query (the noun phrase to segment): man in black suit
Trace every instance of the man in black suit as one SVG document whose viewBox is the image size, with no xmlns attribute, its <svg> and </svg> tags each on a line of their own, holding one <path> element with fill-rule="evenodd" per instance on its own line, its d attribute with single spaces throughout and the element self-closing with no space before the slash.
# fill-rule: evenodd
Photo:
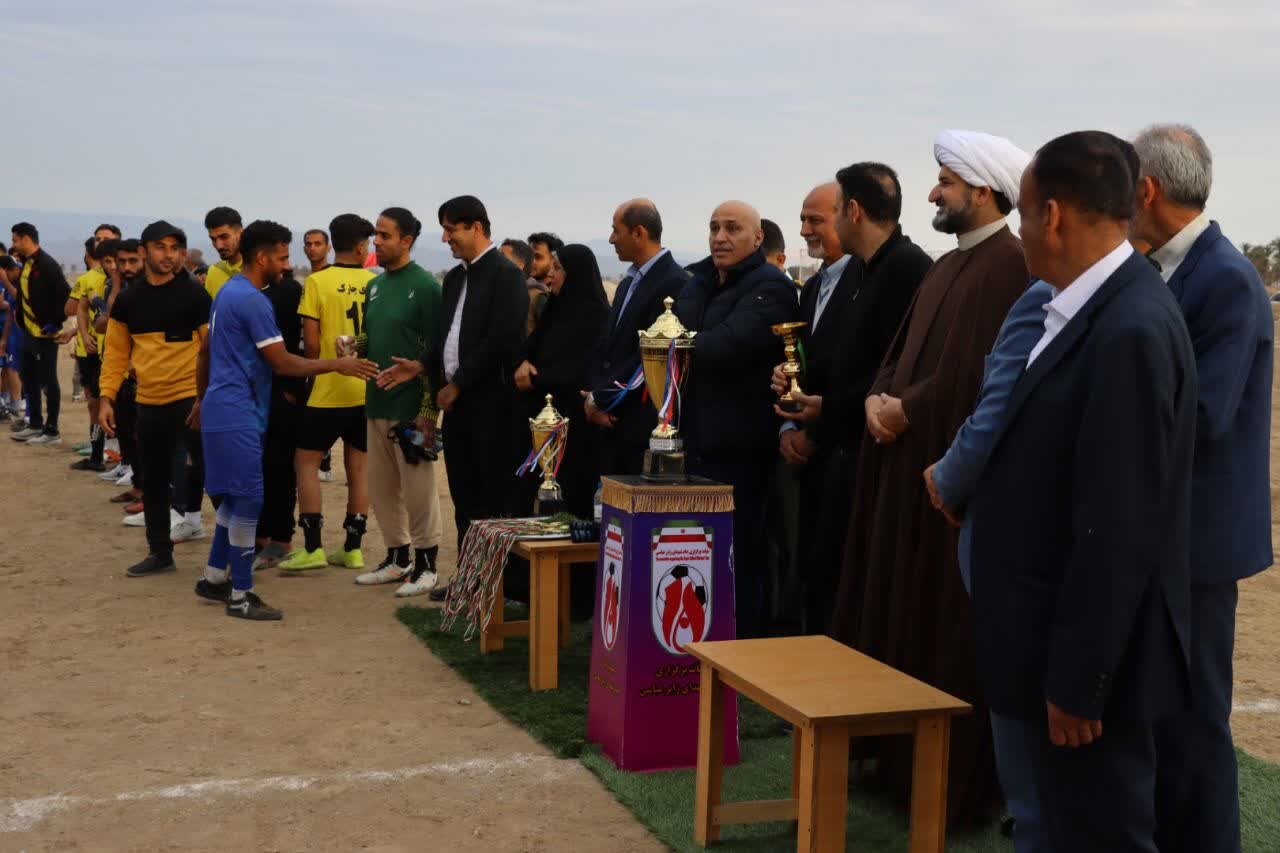
<svg viewBox="0 0 1280 853">
<path fill-rule="evenodd" d="M 1004 431 L 994 447 L 972 503 L 972 585 L 979 679 L 992 711 L 1025 723 L 1026 744 L 1052 844 L 1056 850 L 1156 851 L 1154 723 L 1182 712 L 1190 705 L 1190 620 L 1189 539 L 1197 385 L 1193 348 L 1176 301 L 1154 269 L 1126 241 L 1134 207 L 1133 147 L 1107 133 L 1078 132 L 1054 139 L 1041 148 L 1023 175 L 1018 206 L 1029 273 L 1053 286 L 1056 296 L 1045 306 L 1045 329 L 1008 401 Z"/>
<path fill-rule="evenodd" d="M 817 508 L 801 511 L 817 517 L 812 546 L 801 561 L 805 577 L 805 632 L 820 633 L 828 630 L 850 516 L 856 462 L 865 426 L 864 402 L 886 352 L 932 260 L 903 233 L 898 223 L 902 202 L 901 186 L 894 170 L 884 164 L 861 161 L 838 171 L 836 211 L 832 225 L 840 250 L 848 260 L 820 316 L 815 339 L 805 344 L 809 370 L 803 379 L 800 413 L 781 413 L 805 429 L 782 434 L 781 450 L 784 457 L 812 472 L 826 472 L 816 489 Z M 815 314 L 822 287 L 811 287 L 816 275 L 801 294 L 801 310 L 806 320 Z M 780 365 L 773 371 L 774 390 L 780 394 L 785 387 Z"/>
<path fill-rule="evenodd" d="M 734 486 L 734 542 L 737 637 L 761 637 L 765 626 L 764 602 L 767 564 L 765 542 L 767 498 L 775 461 L 779 421 L 771 409 L 773 400 L 768 381 L 771 369 L 781 358 L 782 340 L 771 333 L 771 325 L 796 320 L 800 315 L 793 282 L 763 258 L 761 218 L 754 208 L 742 202 L 725 202 L 711 215 L 709 241 L 712 256 L 689 267 L 691 275 L 673 309 L 686 328 L 696 332 L 689 378 L 683 396 L 680 430 L 684 433 L 688 473 Z"/>
<path fill-rule="evenodd" d="M 418 361 L 399 359 L 379 376 L 379 384 L 389 388 L 427 371 L 438 388 L 437 405 L 444 414 L 443 424 L 446 471 L 454 507 L 458 548 L 472 520 L 501 516 L 522 453 L 513 445 L 508 427 L 514 402 L 512 377 L 525 336 L 528 302 L 524 273 L 501 253 L 492 242 L 490 222 L 484 204 L 473 196 L 460 196 L 444 202 L 437 211 L 443 240 L 460 262 L 444 278 L 441 326 Z"/>
<path fill-rule="evenodd" d="M 590 422 L 603 428 L 601 472 L 605 474 L 634 475 L 642 472 L 644 452 L 658 416 L 652 404 L 643 398 L 643 375 L 640 366 L 638 331 L 647 329 L 664 310 L 664 298 L 677 298 L 689 275 L 675 261 L 669 251 L 661 246 L 662 222 L 656 206 L 648 199 L 634 199 L 619 206 L 613 217 L 610 240 L 620 260 L 631 264 L 615 293 L 608 322 L 591 358 L 590 389 L 583 391 L 585 412 Z"/>
</svg>

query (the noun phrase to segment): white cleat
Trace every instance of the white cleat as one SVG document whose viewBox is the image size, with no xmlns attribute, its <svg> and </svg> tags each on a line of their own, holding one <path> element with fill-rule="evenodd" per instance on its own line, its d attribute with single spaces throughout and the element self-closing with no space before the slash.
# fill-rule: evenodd
<svg viewBox="0 0 1280 853">
<path fill-rule="evenodd" d="M 395 592 L 395 597 L 411 597 L 426 594 L 435 588 L 437 584 L 437 574 L 433 571 L 426 571 L 415 581 L 406 581 Z"/>
<path fill-rule="evenodd" d="M 400 567 L 392 563 L 385 563 L 376 570 L 358 575 L 355 579 L 355 583 L 361 585 L 377 585 L 403 581 L 410 575 L 412 570 L 411 566 Z"/>
</svg>

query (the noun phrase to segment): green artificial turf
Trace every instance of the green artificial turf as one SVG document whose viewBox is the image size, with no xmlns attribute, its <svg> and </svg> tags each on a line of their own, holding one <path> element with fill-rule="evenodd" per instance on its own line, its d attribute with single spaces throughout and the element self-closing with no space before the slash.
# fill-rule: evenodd
<svg viewBox="0 0 1280 853">
<path fill-rule="evenodd" d="M 439 609 L 404 606 L 395 615 L 441 659 L 461 674 L 494 709 L 525 729 L 559 757 L 577 758 L 664 843 L 678 851 L 698 851 L 692 841 L 694 781 L 693 770 L 640 773 L 622 772 L 594 746 L 585 743 L 591 626 L 585 622 L 572 625 L 572 644 L 560 652 L 560 690 L 531 693 L 528 688 L 528 644 L 525 638 L 507 638 L 503 652 L 481 657 L 477 642 L 463 642 L 459 631 L 441 632 Z M 738 766 L 725 769 L 723 796 L 725 801 L 781 798 L 788 795 L 791 776 L 791 740 L 781 731 L 779 720 L 755 704 L 739 698 L 739 721 L 743 760 Z M 1245 853 L 1274 853 L 1280 849 L 1280 768 L 1240 752 L 1241 809 Z M 854 792 L 849 799 L 848 849 L 857 851 L 906 850 L 907 816 L 875 796 Z M 725 827 L 718 850 L 776 851 L 794 848 L 794 830 L 785 822 Z M 947 849 L 956 853 L 1012 853 L 1012 844 L 993 826 L 976 833 L 949 833 Z M 526 618 L 522 609 L 508 609 L 508 619 Z"/>
</svg>

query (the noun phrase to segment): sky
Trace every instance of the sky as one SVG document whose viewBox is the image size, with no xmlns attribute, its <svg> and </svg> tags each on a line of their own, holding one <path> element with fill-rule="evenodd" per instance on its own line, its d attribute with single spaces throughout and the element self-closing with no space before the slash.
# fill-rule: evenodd
<svg viewBox="0 0 1280 853">
<path fill-rule="evenodd" d="M 5 168 L 0 207 L 200 218 L 212 205 L 229 204 L 246 216 L 310 226 L 350 209 L 370 217 L 392 203 L 410 207 L 427 224 L 424 239 L 438 240 L 434 211 L 445 198 L 469 192 L 486 202 L 497 238 L 550 229 L 569 240 L 606 239 L 616 204 L 635 195 L 652 197 L 663 214 L 666 244 L 690 256 L 705 251 L 708 214 L 723 199 L 742 198 L 782 225 L 793 257 L 800 258 L 799 208 L 806 191 L 852 161 L 879 160 L 898 169 L 904 189 L 903 229 L 927 249 L 949 249 L 953 238 L 931 231 L 932 140 L 944 127 L 968 128 L 1006 136 L 1029 152 L 1060 133 L 1093 127 L 1128 136 L 1152 122 L 1179 121 L 1197 126 L 1213 150 L 1216 172 L 1209 210 L 1235 242 L 1263 242 L 1280 235 L 1280 222 L 1268 192 L 1280 128 L 1280 3 L 1270 0 L 1128 0 L 920 2 L 916 0 L 569 2 L 565 0 L 219 0 L 215 3 L 62 0 L 10 6 L 0 64 L 12 120 L 0 146 Z"/>
</svg>

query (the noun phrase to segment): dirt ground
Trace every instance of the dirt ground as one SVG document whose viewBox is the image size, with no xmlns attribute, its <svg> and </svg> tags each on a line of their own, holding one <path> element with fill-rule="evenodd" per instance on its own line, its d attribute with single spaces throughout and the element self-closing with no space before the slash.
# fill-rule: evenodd
<svg viewBox="0 0 1280 853">
<path fill-rule="evenodd" d="M 259 575 L 258 591 L 287 613 L 282 624 L 248 624 L 230 619 L 190 593 L 207 551 L 207 539 L 177 546 L 179 572 L 158 578 L 127 580 L 123 569 L 146 551 L 143 531 L 121 527 L 112 487 L 67 467 L 76 457 L 66 448 L 23 447 L 0 432 L 0 486 L 5 496 L 0 521 L 0 589 L 4 589 L 0 647 L 0 851 L 86 850 L 371 851 L 474 850 L 661 850 L 661 846 L 578 762 L 557 760 L 522 731 L 502 719 L 393 619 L 393 587 L 357 588 L 351 572 L 334 569 L 300 578 Z M 1272 571 L 1242 584 L 1238 626 L 1235 729 L 1238 743 L 1257 755 L 1280 762 L 1280 640 L 1280 572 Z M 63 428 L 68 445 L 86 431 L 84 405 L 72 404 L 66 377 Z M 345 497 L 340 466 L 337 481 L 323 489 L 328 518 L 340 518 Z M 372 562 L 384 547 L 374 519 L 364 549 Z M 1280 492 L 1280 448 L 1273 435 L 1273 496 Z M 440 562 L 449 572 L 455 559 L 448 536 Z M 451 513 L 442 467 L 438 476 L 447 519 Z M 341 534 L 332 520 L 325 537 L 332 545 Z"/>
</svg>

